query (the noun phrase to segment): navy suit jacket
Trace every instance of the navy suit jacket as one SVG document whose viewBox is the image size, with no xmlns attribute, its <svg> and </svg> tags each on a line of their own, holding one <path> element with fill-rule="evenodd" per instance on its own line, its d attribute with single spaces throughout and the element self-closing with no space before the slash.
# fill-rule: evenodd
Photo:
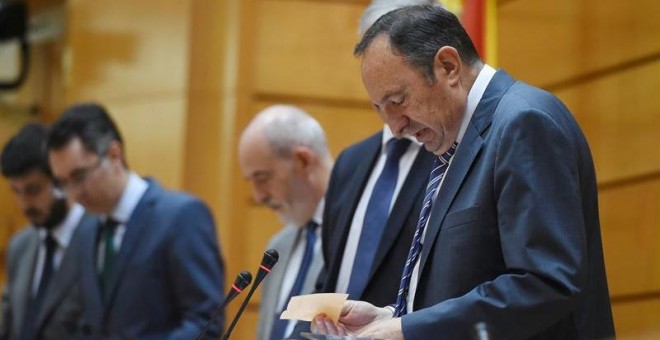
<svg viewBox="0 0 660 340">
<path fill-rule="evenodd" d="M 587 142 L 573 116 L 557 98 L 546 92 L 516 81 L 503 71 L 498 71 L 488 86 L 467 128 L 433 206 L 421 255 L 419 283 L 414 303 L 415 312 L 402 317 L 403 332 L 406 339 L 443 338 L 454 339 L 469 338 L 474 324 L 484 320 L 494 339 L 514 339 L 533 338 L 564 339 L 613 337 L 614 331 L 603 257 L 598 212 L 595 171 Z"/>
<path fill-rule="evenodd" d="M 373 168 L 378 158 L 382 144 L 382 131 L 345 149 L 339 156 L 333 168 L 325 198 L 325 206 L 322 231 L 325 266 L 320 277 L 321 292 L 334 292 L 353 216 Z M 434 156 L 421 147 L 393 206 L 371 270 L 366 286 L 359 299 L 380 306 L 391 304 L 396 300 L 400 279 L 416 226 L 423 198 L 426 183 L 433 161 Z"/>
<path fill-rule="evenodd" d="M 166 191 L 153 181 L 149 181 L 149 186 L 126 224 L 126 231 L 111 276 L 107 301 L 102 301 L 97 264 L 97 252 L 99 236 L 99 227 L 83 230 L 80 259 L 81 283 L 80 295 L 83 305 L 82 336 L 94 338 L 194 339 L 214 311 L 223 302 L 224 268 L 217 241 L 214 223 L 209 210 L 202 202 L 186 194 Z M 216 322 L 207 335 L 218 339 L 223 322 Z"/>
</svg>

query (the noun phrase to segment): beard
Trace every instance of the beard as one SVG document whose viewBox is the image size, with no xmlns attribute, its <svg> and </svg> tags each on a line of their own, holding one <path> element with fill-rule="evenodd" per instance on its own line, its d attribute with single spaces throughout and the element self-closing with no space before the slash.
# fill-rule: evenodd
<svg viewBox="0 0 660 340">
<path fill-rule="evenodd" d="M 48 216 L 46 220 L 43 224 L 42 227 L 49 231 L 62 222 L 66 216 L 68 209 L 66 199 L 61 198 L 55 200 L 52 205 Z"/>
</svg>

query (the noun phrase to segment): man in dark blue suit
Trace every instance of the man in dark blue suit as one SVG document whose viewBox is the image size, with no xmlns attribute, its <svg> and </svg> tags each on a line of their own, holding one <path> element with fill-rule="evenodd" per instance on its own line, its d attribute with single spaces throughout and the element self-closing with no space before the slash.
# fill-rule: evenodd
<svg viewBox="0 0 660 340">
<path fill-rule="evenodd" d="M 381 308 L 359 301 L 347 301 L 337 324 L 319 315 L 312 324 L 314 332 L 346 334 L 392 339 L 469 338 L 475 325 L 483 324 L 494 339 L 586 339 L 614 337 L 614 332 L 601 243 L 595 173 L 588 145 L 577 123 L 564 105 L 551 94 L 514 80 L 503 71 L 496 71 L 481 61 L 472 43 L 454 15 L 438 6 L 415 6 L 393 11 L 380 18 L 368 31 L 354 52 L 362 58 L 362 78 L 370 98 L 382 118 L 396 135 L 411 134 L 438 158 L 430 173 L 423 206 L 407 259 L 395 306 Z"/>
<path fill-rule="evenodd" d="M 197 199 L 186 194 L 167 191 L 154 181 L 143 179 L 128 169 L 122 138 L 118 129 L 103 107 L 96 104 L 83 104 L 70 107 L 53 125 L 48 144 L 50 162 L 54 175 L 69 194 L 89 210 L 102 215 L 98 228 L 85 229 L 80 236 L 80 297 L 83 308 L 80 332 L 84 338 L 194 339 L 223 299 L 224 268 L 217 241 L 214 223 L 209 209 Z M 218 338 L 222 325 L 216 322 L 207 334 L 211 338 Z"/>
</svg>

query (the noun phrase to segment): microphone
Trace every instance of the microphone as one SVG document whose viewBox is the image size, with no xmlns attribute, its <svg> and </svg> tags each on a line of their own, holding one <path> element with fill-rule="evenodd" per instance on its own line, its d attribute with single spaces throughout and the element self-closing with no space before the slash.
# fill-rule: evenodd
<svg viewBox="0 0 660 340">
<path fill-rule="evenodd" d="M 277 262 L 279 258 L 278 252 L 274 249 L 269 249 L 265 251 L 255 279 L 255 281 L 243 302 L 239 310 L 232 321 L 232 323 L 223 337 L 224 340 L 229 339 L 230 335 L 247 305 L 252 295 L 261 282 L 271 271 L 271 270 Z"/>
<path fill-rule="evenodd" d="M 196 340 L 202 339 L 208 330 L 213 321 L 217 318 L 227 305 L 251 283 L 252 279 L 252 275 L 247 271 L 241 271 L 237 276 L 221 307 L 217 309 L 214 313 L 208 320 L 205 326 L 196 338 Z"/>
</svg>

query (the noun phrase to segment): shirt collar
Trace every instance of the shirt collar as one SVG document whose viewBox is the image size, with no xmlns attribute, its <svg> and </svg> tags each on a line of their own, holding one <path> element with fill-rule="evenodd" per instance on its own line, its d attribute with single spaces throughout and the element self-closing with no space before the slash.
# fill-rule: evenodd
<svg viewBox="0 0 660 340">
<path fill-rule="evenodd" d="M 319 225 L 322 225 L 323 221 L 323 213 L 325 204 L 325 200 L 326 199 L 322 198 L 321 199 L 317 205 L 315 212 L 312 218 L 313 221 Z"/>
<path fill-rule="evenodd" d="M 71 206 L 64 220 L 52 229 L 51 234 L 59 246 L 64 248 L 68 247 L 73 234 L 84 214 L 84 208 L 77 203 L 71 204 Z M 45 228 L 39 228 L 39 235 L 41 240 L 45 239 L 48 232 Z"/>
<path fill-rule="evenodd" d="M 486 64 L 484 64 L 468 94 L 466 108 L 459 132 L 456 139 L 456 143 L 460 143 L 464 135 L 468 125 L 475 111 L 478 104 L 483 96 L 488 85 L 495 74 L 497 70 Z"/>
<path fill-rule="evenodd" d="M 385 124 L 383 130 L 381 144 L 381 153 L 386 153 L 387 151 L 386 144 L 393 138 L 395 138 L 394 135 L 391 130 L 387 124 Z M 418 148 L 422 146 L 422 143 L 420 143 L 414 138 L 408 135 L 401 137 L 409 140 L 413 143 L 410 144 Z"/>
<path fill-rule="evenodd" d="M 148 183 L 133 172 L 130 172 L 126 186 L 115 209 L 111 215 L 111 217 L 121 224 L 124 224 L 128 221 L 139 202 L 148 188 Z"/>
</svg>

